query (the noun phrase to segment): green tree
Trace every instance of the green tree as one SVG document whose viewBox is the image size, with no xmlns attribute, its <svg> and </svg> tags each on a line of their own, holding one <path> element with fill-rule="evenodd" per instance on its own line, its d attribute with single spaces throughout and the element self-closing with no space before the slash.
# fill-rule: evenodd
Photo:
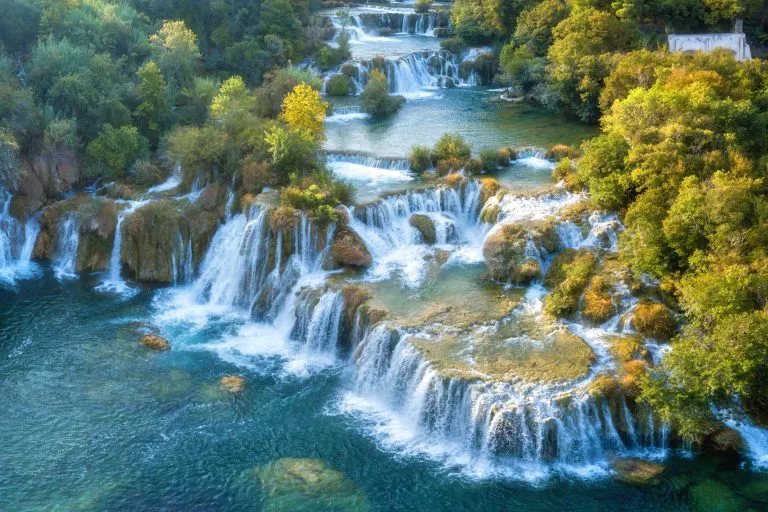
<svg viewBox="0 0 768 512">
<path fill-rule="evenodd" d="M 91 161 L 92 166 L 89 173 L 93 176 L 102 176 L 112 179 L 123 177 L 129 167 L 138 159 L 146 155 L 148 151 L 148 141 L 141 135 L 136 127 L 130 126 L 122 126 L 117 128 L 106 125 L 97 138 L 92 141 L 87 145 L 86 152 Z"/>
<path fill-rule="evenodd" d="M 170 116 L 170 109 L 166 100 L 166 83 L 159 67 L 154 61 L 149 61 L 140 68 L 137 73 L 139 81 L 137 91 L 141 102 L 136 108 L 134 115 L 142 132 L 147 136 L 154 147 L 157 143 L 161 134 L 166 127 Z"/>
<path fill-rule="evenodd" d="M 392 114 L 398 110 L 405 101 L 405 98 L 401 96 L 392 96 L 388 94 L 388 85 L 386 77 L 378 69 L 374 69 L 370 74 L 367 84 L 360 97 L 363 111 L 373 116 L 378 117 Z"/>
<path fill-rule="evenodd" d="M 191 85 L 201 57 L 198 47 L 196 34 L 185 25 L 184 21 L 165 21 L 157 33 L 150 36 L 149 40 L 154 54 L 169 83 L 177 89 Z"/>
</svg>

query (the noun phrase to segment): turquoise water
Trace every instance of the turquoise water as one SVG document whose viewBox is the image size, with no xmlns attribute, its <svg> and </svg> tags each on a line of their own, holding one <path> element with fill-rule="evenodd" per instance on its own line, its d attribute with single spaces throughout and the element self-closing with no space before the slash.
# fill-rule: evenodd
<svg viewBox="0 0 768 512">
<path fill-rule="evenodd" d="M 42 279 L 20 282 L 16 290 L 0 289 L 0 508 L 4 511 L 63 510 L 112 511 L 336 510 L 334 497 L 321 509 L 317 499 L 292 498 L 283 502 L 266 492 L 251 470 L 284 457 L 319 459 L 351 481 L 365 501 L 357 501 L 354 510 L 388 510 L 655 511 L 765 510 L 768 505 L 768 475 L 740 470 L 737 461 L 711 458 L 672 459 L 660 485 L 649 487 L 628 486 L 605 477 L 593 480 L 557 479 L 536 485 L 488 476 L 480 478 L 415 454 L 376 435 L 376 423 L 343 413 L 339 407 L 349 369 L 342 354 L 335 362 L 307 371 L 291 372 L 291 351 L 244 357 L 235 365 L 205 347 L 230 333 L 237 321 L 211 323 L 195 333 L 167 330 L 174 349 L 164 354 L 141 348 L 137 337 L 149 327 L 167 292 L 148 288 L 126 301 L 93 291 L 96 275 L 58 283 L 48 270 Z M 217 385 L 221 375 L 240 374 L 248 380 L 245 391 L 236 397 L 225 392 Z"/>
<path fill-rule="evenodd" d="M 354 119 L 347 122 L 327 123 L 326 128 L 327 141 L 324 147 L 330 151 L 363 151 L 377 156 L 398 157 L 407 157 L 413 145 L 432 146 L 444 132 L 455 132 L 460 133 L 476 152 L 489 148 L 534 146 L 539 147 L 550 147 L 557 143 L 578 145 L 581 141 L 596 134 L 596 128 L 573 122 L 534 106 L 491 102 L 498 94 L 482 88 L 457 88 L 425 91 L 430 97 L 408 100 L 398 113 L 384 119 Z M 359 105 L 359 98 L 353 97 L 331 102 L 341 106 Z"/>
</svg>

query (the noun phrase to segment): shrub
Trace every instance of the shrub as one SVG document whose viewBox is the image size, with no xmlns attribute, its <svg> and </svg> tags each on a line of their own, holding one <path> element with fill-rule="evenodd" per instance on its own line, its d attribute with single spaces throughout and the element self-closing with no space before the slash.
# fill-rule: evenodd
<svg viewBox="0 0 768 512">
<path fill-rule="evenodd" d="M 123 126 L 116 129 L 106 124 L 98 137 L 88 144 L 86 151 L 91 161 L 89 172 L 92 176 L 102 176 L 112 179 L 122 177 L 127 169 L 131 165 L 140 157 L 148 153 L 148 140 L 140 135 L 137 128 L 132 126 Z"/>
<path fill-rule="evenodd" d="M 351 85 L 350 79 L 342 74 L 333 76 L 326 82 L 326 93 L 330 96 L 348 96 Z"/>
<path fill-rule="evenodd" d="M 565 145 L 561 144 L 556 144 L 550 149 L 545 153 L 545 157 L 552 160 L 559 161 L 564 158 L 574 159 L 579 157 L 580 153 L 579 149 L 572 146 Z"/>
<path fill-rule="evenodd" d="M 452 37 L 439 42 L 442 49 L 449 51 L 453 53 L 461 53 L 467 48 L 466 44 L 462 38 L 458 37 Z"/>
<path fill-rule="evenodd" d="M 368 83 L 361 95 L 362 109 L 367 113 L 376 117 L 389 115 L 397 111 L 406 100 L 401 96 L 390 96 L 387 91 L 387 79 L 378 69 L 374 69 L 371 73 Z"/>
<path fill-rule="evenodd" d="M 487 172 L 491 172 L 496 171 L 499 167 L 503 167 L 509 163 L 509 158 L 505 153 L 499 150 L 485 149 L 480 152 L 479 156 L 481 164 L 482 171 Z"/>
<path fill-rule="evenodd" d="M 428 12 L 432 5 L 432 0 L 416 0 L 414 5 L 414 9 L 416 13 L 424 13 Z"/>
<path fill-rule="evenodd" d="M 471 155 L 471 148 L 458 133 L 447 133 L 442 135 L 435 145 L 434 150 L 435 158 L 439 161 L 452 159 L 454 160 L 465 161 L 469 159 Z"/>
<path fill-rule="evenodd" d="M 430 148 L 420 145 L 412 146 L 409 158 L 410 169 L 417 172 L 423 172 L 428 170 L 432 167 L 431 154 Z"/>
<path fill-rule="evenodd" d="M 577 191 L 583 188 L 583 184 L 579 179 L 579 177 L 576 171 L 576 167 L 571 159 L 567 158 L 563 158 L 555 167 L 552 172 L 553 178 L 557 181 L 563 181 L 565 188 L 571 191 Z"/>
<path fill-rule="evenodd" d="M 651 338 L 662 341 L 668 341 L 675 334 L 677 327 L 673 316 L 670 310 L 661 304 L 657 303 L 645 303 L 637 305 L 634 312 L 633 320 L 634 326 L 638 333 L 645 337 Z"/>
</svg>

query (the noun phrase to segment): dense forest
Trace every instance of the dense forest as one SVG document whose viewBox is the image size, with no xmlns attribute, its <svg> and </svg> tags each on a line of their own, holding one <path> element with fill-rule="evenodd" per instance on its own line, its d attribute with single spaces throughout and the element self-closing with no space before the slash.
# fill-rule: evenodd
<svg viewBox="0 0 768 512">
<path fill-rule="evenodd" d="M 756 52 L 768 42 L 768 3 L 763 0 L 456 0 L 442 47 L 455 51 L 470 46 L 492 46 L 494 61 L 484 63 L 486 77 L 508 89 L 507 94 L 600 126 L 601 134 L 563 157 L 554 173 L 572 190 L 588 190 L 596 207 L 618 212 L 627 229 L 621 234 L 620 256 L 635 274 L 658 284 L 664 299 L 682 325 L 663 364 L 643 378 L 641 396 L 686 436 L 694 438 L 710 430 L 717 407 L 738 401 L 758 418 L 768 422 L 768 64 L 763 58 L 739 63 L 726 51 L 692 55 L 670 54 L 665 50 L 666 33 L 729 30 L 736 18 L 743 18 L 746 35 Z M 204 2 L 164 0 L 0 0 L 0 185 L 18 182 L 28 161 L 38 154 L 78 161 L 80 187 L 118 180 L 139 188 L 161 183 L 174 164 L 181 164 L 187 189 L 196 180 L 231 182 L 235 177 L 247 193 L 258 193 L 266 186 L 281 187 L 284 204 L 312 211 L 317 220 L 335 221 L 336 205 L 350 201 L 351 187 L 333 177 L 318 155 L 324 138 L 323 80 L 318 72 L 341 64 L 348 56 L 347 44 L 328 45 L 335 28 L 315 13 L 322 8 L 343 6 L 291 0 L 247 0 Z M 446 171 L 466 166 L 472 155 L 462 142 L 447 137 L 435 154 L 417 147 L 412 156 L 415 171 L 443 162 Z M 379 74 L 364 99 L 372 110 L 389 110 L 385 78 Z M 649 310 L 649 323 L 664 323 L 665 315 Z M 482 163 L 470 168 L 482 173 Z"/>
</svg>

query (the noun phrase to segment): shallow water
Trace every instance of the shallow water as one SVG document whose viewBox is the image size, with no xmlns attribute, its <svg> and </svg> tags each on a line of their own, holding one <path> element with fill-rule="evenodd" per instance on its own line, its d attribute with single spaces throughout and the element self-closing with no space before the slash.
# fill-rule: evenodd
<svg viewBox="0 0 768 512">
<path fill-rule="evenodd" d="M 0 509 L 10 511 L 53 510 L 119 511 L 138 510 L 263 510 L 270 506 L 270 498 L 250 470 L 283 457 L 317 458 L 358 485 L 373 510 L 514 510 L 559 511 L 636 510 L 651 511 L 764 510 L 767 503 L 768 476 L 739 470 L 735 462 L 711 459 L 672 459 L 660 485 L 646 488 L 622 484 L 605 477 L 597 480 L 559 479 L 535 486 L 503 478 L 472 476 L 414 453 L 405 444 L 379 430 L 374 416 L 347 415 L 342 408 L 347 368 L 343 360 L 300 376 L 285 370 L 291 353 L 248 357 L 248 367 L 223 361 L 214 351 L 197 349 L 194 344 L 216 342 L 232 327 L 214 327 L 187 338 L 185 345 L 172 336 L 173 351 L 158 354 L 142 348 L 137 341 L 143 325 L 153 314 L 152 298 L 161 291 L 146 288 L 129 300 L 108 299 L 92 289 L 98 278 L 58 282 L 49 270 L 43 279 L 21 282 L 16 292 L 0 289 L 0 437 Z M 243 374 L 247 380 L 246 392 L 236 398 L 220 390 L 217 379 L 226 374 Z M 319 510 L 312 499 L 293 503 L 291 510 Z M 246 336 L 245 344 L 259 342 Z"/>
<path fill-rule="evenodd" d="M 445 132 L 459 132 L 472 147 L 475 153 L 488 148 L 537 146 L 548 147 L 558 143 L 578 145 L 581 141 L 596 134 L 595 128 L 567 120 L 554 114 L 531 106 L 489 102 L 498 94 L 481 88 L 427 89 L 425 98 L 408 100 L 396 114 L 383 119 L 353 118 L 345 122 L 333 122 L 326 125 L 327 140 L 324 147 L 329 151 L 362 151 L 376 156 L 407 157 L 413 145 L 432 146 Z M 359 97 L 331 101 L 338 106 L 359 105 Z"/>
</svg>

